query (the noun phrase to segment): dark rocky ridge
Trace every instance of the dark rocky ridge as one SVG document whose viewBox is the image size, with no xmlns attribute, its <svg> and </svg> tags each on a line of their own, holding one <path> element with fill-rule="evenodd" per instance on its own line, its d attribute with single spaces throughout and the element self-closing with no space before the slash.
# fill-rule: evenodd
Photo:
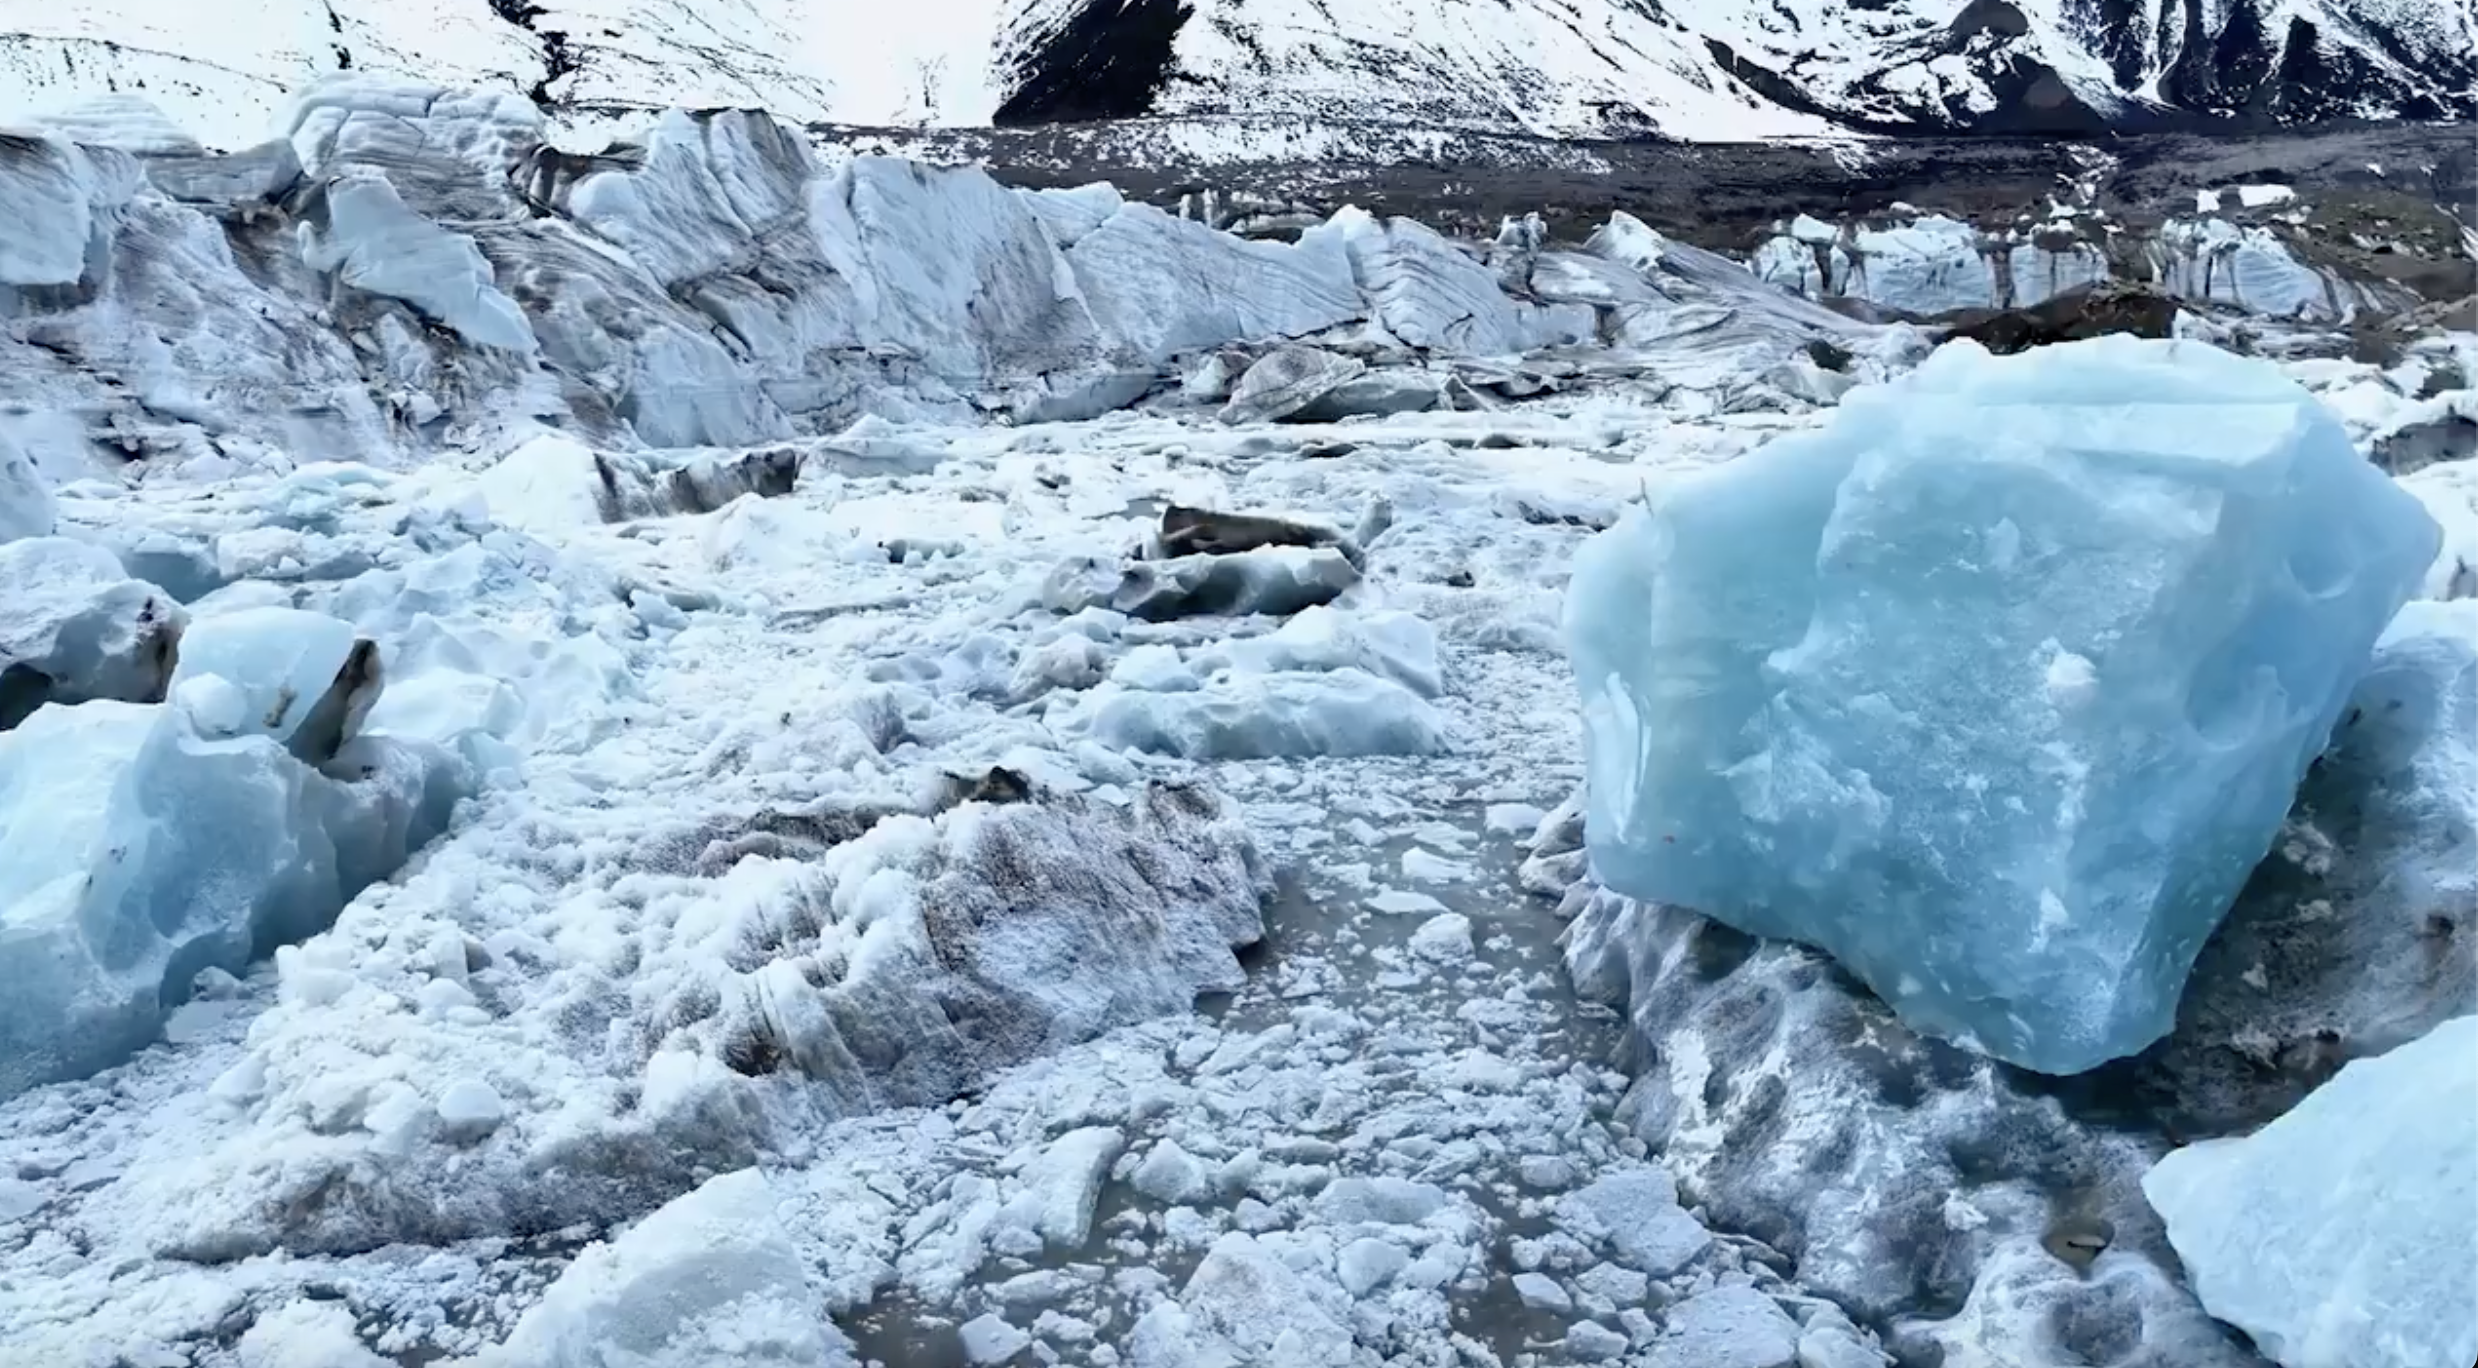
<svg viewBox="0 0 2478 1368">
<path fill-rule="evenodd" d="M 1003 181 L 1039 188 L 1107 180 L 1131 198 L 1175 204 L 1182 196 L 1216 194 L 1234 221 L 1253 208 L 1288 206 L 1319 215 L 1347 203 L 1456 230 L 1493 233 L 1501 218 L 1539 212 L 1558 236 L 1582 236 L 1616 210 L 1629 212 L 1664 233 L 1714 250 L 1744 251 L 1781 219 L 1803 211 L 1829 220 L 1884 216 L 1903 203 L 2000 226 L 2057 196 L 2076 178 L 2097 175 L 2098 201 L 2131 228 L 2193 213 L 2196 189 L 2268 182 L 2362 203 L 2365 215 L 2420 218 L 2439 255 L 2459 251 L 2457 224 L 2478 222 L 2478 139 L 2459 125 L 2364 123 L 2237 137 L 2169 133 L 2066 142 L 2051 138 L 1933 138 L 1869 144 L 1859 151 L 1788 142 L 1767 144 L 1566 141 L 1486 135 L 1431 159 L 1336 158 L 1310 165 L 1163 157 L 1138 141 L 1143 125 L 940 131 L 918 138 L 929 154 L 979 160 Z"/>
<path fill-rule="evenodd" d="M 2068 0 L 2035 22 L 2015 0 L 1975 0 L 1950 16 L 1917 12 L 1914 27 L 1846 24 L 1834 8 L 1771 4 L 1761 52 L 1732 44 L 1707 12 L 1649 2 L 1627 10 L 1648 16 L 1753 101 L 1814 115 L 1856 130 L 1907 136 L 1959 131 L 2048 136 L 2157 131 L 2258 131 L 2376 113 L 2425 120 L 2478 116 L 2472 54 L 2450 11 L 2383 10 L 2347 0 L 2302 5 L 2272 0 L 2178 0 L 2164 7 L 2135 0 Z M 994 121 L 1021 127 L 1063 118 L 1126 118 L 1158 113 L 1268 113 L 1264 100 L 1339 117 L 1370 117 L 1367 90 L 1433 107 L 1390 110 L 1391 116 L 1462 123 L 1501 100 L 1520 105 L 1539 74 L 1500 58 L 1497 94 L 1388 84 L 1398 64 L 1434 55 L 1361 40 L 1347 4 L 1319 5 L 1312 57 L 1291 49 L 1242 3 L 1221 4 L 1202 18 L 1182 0 L 1073 0 L 1021 14 L 1000 58 L 1010 92 Z M 1223 54 L 1192 70 L 1173 51 L 1183 31 L 1200 24 Z M 1509 36 L 1578 20 L 1505 0 Z M 1605 131 L 1623 133 L 1641 120 L 1634 110 L 1599 109 L 1594 117 Z M 1957 79 L 1929 89 L 1916 76 L 1928 61 Z M 2064 74 L 2095 65 L 2109 73 L 2107 86 Z M 1902 13 L 1901 0 L 1870 0 L 1850 8 Z"/>
</svg>

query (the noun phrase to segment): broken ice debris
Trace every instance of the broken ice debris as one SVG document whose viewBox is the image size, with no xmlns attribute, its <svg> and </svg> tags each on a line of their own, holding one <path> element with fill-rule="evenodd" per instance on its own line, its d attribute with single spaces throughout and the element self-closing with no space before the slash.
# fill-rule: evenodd
<svg viewBox="0 0 2478 1368">
<path fill-rule="evenodd" d="M 157 586 L 130 577 L 112 552 L 68 538 L 40 536 L 0 544 L 0 729 L 12 727 L 44 703 L 72 704 L 97 699 L 150 703 L 164 698 L 188 615 Z"/>
<path fill-rule="evenodd" d="M 2387 1054 L 2351 1063 L 2294 1109 L 2249 1137 L 2203 1142 L 2168 1154 L 2143 1178 L 2143 1186 L 2207 1311 L 2245 1330 L 2263 1352 L 2287 1368 L 2462 1368 L 2478 1359 L 2478 1219 L 2478 1018 L 2462 1016 Z"/>
<path fill-rule="evenodd" d="M 521 1319 L 505 1344 L 480 1356 L 480 1368 L 615 1368 L 619 1363 L 654 1368 L 696 1368 L 725 1363 L 753 1368 L 834 1368 L 855 1363 L 848 1340 L 820 1315 L 820 1300 L 809 1291 L 802 1257 L 782 1228 L 771 1189 L 761 1172 L 748 1168 L 719 1176 L 658 1209 L 615 1241 L 587 1248 Z"/>
<path fill-rule="evenodd" d="M 1591 859 L 1613 890 L 1696 909 L 1752 933 L 1808 941 L 1836 955 L 1914 1025 L 2046 1073 L 2072 1073 L 2138 1051 L 2168 1031 L 2189 966 L 2274 834 L 2381 633 L 2433 559 L 2440 533 L 2418 503 L 2356 454 L 2339 422 L 2272 366 L 2193 343 L 2106 337 L 1998 359 L 1972 343 L 1949 344 L 1904 382 L 1852 395 L 1827 427 L 1689 478 L 1579 551 L 1565 616 L 1589 739 Z"/>
<path fill-rule="evenodd" d="M 200 619 L 183 635 L 173 685 L 213 676 L 230 685 L 231 716 L 215 718 L 208 730 L 219 736 L 268 734 L 309 764 L 324 763 L 357 729 L 381 690 L 376 644 L 359 640 L 351 623 L 319 613 L 268 605 Z"/>
</svg>

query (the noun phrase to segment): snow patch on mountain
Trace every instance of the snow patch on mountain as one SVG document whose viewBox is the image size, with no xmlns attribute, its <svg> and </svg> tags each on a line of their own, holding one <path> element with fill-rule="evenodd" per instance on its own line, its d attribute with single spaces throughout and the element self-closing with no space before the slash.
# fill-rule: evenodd
<svg viewBox="0 0 2478 1368">
<path fill-rule="evenodd" d="M 376 73 L 525 93 L 556 114 L 594 121 L 622 109 L 762 107 L 795 122 L 919 128 L 1202 113 L 1357 119 L 1556 136 L 1660 135 L 1700 142 L 1951 128 L 2078 133 L 2197 117 L 2297 123 L 2339 117 L 2447 117 L 2473 113 L 2471 16 L 2448 0 L 2246 0 L 2173 12 L 2158 0 L 1887 0 L 1881 5 L 1526 0 L 932 0 L 893 23 L 858 23 L 826 0 L 496 0 L 271 0 L 242 12 L 129 0 L 67 6 L 0 0 L 0 121 L 18 122 L 116 94 L 143 93 L 214 147 L 240 147 L 283 106 L 285 91 L 339 72 Z"/>
</svg>

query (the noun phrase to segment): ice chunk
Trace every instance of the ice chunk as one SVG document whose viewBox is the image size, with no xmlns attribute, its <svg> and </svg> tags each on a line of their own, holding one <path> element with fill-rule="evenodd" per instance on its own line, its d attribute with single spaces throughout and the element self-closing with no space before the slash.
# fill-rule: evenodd
<svg viewBox="0 0 2478 1368">
<path fill-rule="evenodd" d="M 2420 597 L 2436 599 L 2478 598 L 2478 462 L 2455 462 L 2426 466 L 2401 478 L 2401 486 L 2419 498 L 2444 531 L 2442 546 L 2421 587 Z"/>
<path fill-rule="evenodd" d="M 1664 1332 L 1654 1346 L 1651 1362 L 1658 1368 L 1793 1368 L 1798 1362 L 1799 1325 L 1769 1297 L 1750 1286 L 1722 1286 L 1692 1296 L 1670 1310 Z"/>
<path fill-rule="evenodd" d="M 497 288 L 491 265 L 471 238 L 445 230 L 407 207 L 390 181 L 370 174 L 336 180 L 326 187 L 324 232 L 304 224 L 302 257 L 312 269 L 336 274 L 347 286 L 400 300 L 479 346 L 532 354 L 538 346 L 531 325 L 517 303 Z"/>
<path fill-rule="evenodd" d="M 1951 343 L 1905 382 L 1852 395 L 1829 426 L 1691 477 L 1578 552 L 1566 619 L 1589 737 L 1591 858 L 1611 888 L 1695 909 L 1756 934 L 1810 941 L 1835 954 L 1913 1024 L 2034 1069 L 2067 1074 L 2140 1050 L 2168 1030 L 2188 968 L 2278 827 L 2384 627 L 2433 561 L 2439 533 L 2420 506 L 2356 454 L 2337 421 L 2273 368 L 2193 343 L 2110 337 L 1996 359 L 1974 344 Z"/>
<path fill-rule="evenodd" d="M 1515 1274 L 1511 1280 L 1513 1289 L 1523 1305 L 1530 1309 L 1561 1313 L 1571 1310 L 1573 1301 L 1554 1277 L 1534 1271 Z"/>
<path fill-rule="evenodd" d="M 1175 353 L 1241 341 L 1261 341 L 1303 336 L 1362 317 L 1364 307 L 1343 245 L 1328 234 L 1309 233 L 1296 243 L 1247 240 L 1145 205 L 1123 205 L 1066 251 L 1066 261 L 1095 321 L 1116 350 L 1135 362 L 1157 366 Z"/>
<path fill-rule="evenodd" d="M 1266 423 L 1291 417 L 1338 386 L 1361 375 L 1367 369 L 1364 362 L 1313 347 L 1292 345 L 1278 348 L 1255 363 L 1238 380 L 1218 417 L 1227 424 Z"/>
<path fill-rule="evenodd" d="M 1105 744 L 1203 760 L 1322 756 L 1421 755 L 1444 750 L 1443 718 L 1430 703 L 1398 685 L 1352 667 L 1327 674 L 1226 675 L 1199 689 L 1168 693 L 1136 692 L 1106 684 L 1092 692 L 1074 719 Z"/>
<path fill-rule="evenodd" d="M 57 134 L 47 133 L 0 139 L 0 221 L 11 226 L 0 242 L 0 286 L 70 286 L 82 281 L 92 261 L 109 259 L 100 248 L 110 241 L 104 218 L 127 202 L 140 181 L 134 158 L 118 151 L 82 147 Z"/>
<path fill-rule="evenodd" d="M 1469 960 L 1474 953 L 1471 922 L 1467 916 L 1449 912 L 1431 918 L 1414 931 L 1406 944 L 1410 952 L 1419 958 L 1448 964 Z"/>
<path fill-rule="evenodd" d="M 1225 669 L 1254 674 L 1355 668 L 1394 681 L 1428 698 L 1443 692 L 1434 629 L 1417 615 L 1387 610 L 1348 612 L 1317 604 L 1301 611 L 1268 636 L 1233 640 L 1197 653 L 1186 662 L 1194 670 L 1206 674 Z"/>
<path fill-rule="evenodd" d="M 2199 220 L 2173 220 L 2163 225 L 2147 249 L 2155 276 L 2170 294 L 2280 317 L 2331 322 L 2350 319 L 2370 297 L 2363 288 L 2301 262 L 2271 229 L 2258 225 L 2240 226 L 2216 217 Z"/>
<path fill-rule="evenodd" d="M 55 528 L 56 508 L 47 479 L 37 467 L 33 456 L 5 430 L 0 430 L 0 543 L 49 536 Z"/>
<path fill-rule="evenodd" d="M 1007 1362 L 1032 1344 L 1032 1336 L 993 1311 L 966 1322 L 958 1330 L 967 1363 L 975 1365 L 995 1365 Z"/>
<path fill-rule="evenodd" d="M 729 1362 L 739 1368 L 835 1368 L 856 1363 L 848 1340 L 819 1314 L 819 1300 L 808 1289 L 802 1257 L 783 1230 L 769 1184 L 757 1170 L 745 1169 L 719 1176 L 658 1209 L 615 1241 L 588 1247 L 521 1319 L 505 1344 L 480 1356 L 480 1368 L 700 1368 Z"/>
<path fill-rule="evenodd" d="M 1200 1202 L 1212 1193 L 1212 1181 L 1203 1164 L 1171 1139 L 1166 1138 L 1156 1143 L 1132 1175 L 1132 1184 L 1138 1192 L 1170 1205 L 1190 1205 Z"/>
<path fill-rule="evenodd" d="M 389 1362 L 369 1350 L 357 1336 L 354 1315 L 343 1301 L 298 1300 L 261 1315 L 241 1337 L 235 1348 L 240 1368 L 388 1368 Z"/>
<path fill-rule="evenodd" d="M 1075 1129 L 1052 1141 L 1023 1171 L 1023 1190 L 1001 1210 L 998 1221 L 1028 1229 L 1052 1246 L 1071 1249 L 1081 1245 L 1089 1232 L 1102 1180 L 1124 1146 L 1124 1136 L 1117 1128 L 1100 1126 Z"/>
<path fill-rule="evenodd" d="M 1403 1271 L 1410 1262 L 1408 1254 L 1397 1244 L 1372 1237 L 1361 1237 L 1342 1247 L 1337 1254 L 1337 1275 L 1343 1287 L 1354 1296 L 1365 1296 Z"/>
<path fill-rule="evenodd" d="M 2148 1172 L 2142 1185 L 2207 1310 L 2246 1331 L 2264 1353 L 2289 1368 L 2460 1368 L 2478 1359 L 2478 1289 L 2469 1276 L 2478 1259 L 2478 1108 L 2478 1017 L 2460 1017 L 2385 1055 L 2352 1063 L 2290 1112 L 2249 1137 L 2204 1142 L 2170 1153 Z"/>
<path fill-rule="evenodd" d="M 358 639 L 351 624 L 323 614 L 282 607 L 257 607 L 200 619 L 183 636 L 172 681 L 175 688 L 213 676 L 239 689 L 238 715 L 213 722 L 199 716 L 202 733 L 221 736 L 268 735 L 310 763 L 322 763 L 353 735 L 379 695 L 380 673 L 376 645 Z"/>
<path fill-rule="evenodd" d="M 1668 1277 L 1689 1265 L 1711 1245 L 1711 1234 L 1678 1204 L 1675 1182 L 1664 1169 L 1648 1168 L 1611 1172 L 1560 1199 L 1559 1218 L 1585 1236 L 1606 1239 L 1618 1261 L 1654 1277 Z"/>
<path fill-rule="evenodd" d="M 1282 1258 L 1272 1236 L 1264 1239 L 1234 1232 L 1218 1239 L 1181 1291 L 1179 1302 L 1191 1341 L 1210 1347 L 1193 1362 L 1342 1365 L 1355 1363 L 1353 1336 L 1338 1314 L 1338 1285 L 1312 1286 Z"/>
<path fill-rule="evenodd" d="M 109 1066 L 150 1042 L 166 1009 L 179 1003 L 202 967 L 238 969 L 257 952 L 320 931 L 364 884 L 391 871 L 442 826 L 456 787 L 424 757 L 401 751 L 375 751 L 353 767 L 371 777 L 347 785 L 310 770 L 268 738 L 208 739 L 196 733 L 186 707 L 100 701 L 44 708 L 0 739 L 0 1028 L 0 1097 Z"/>
<path fill-rule="evenodd" d="M 164 698 L 188 615 L 156 586 L 128 577 L 110 551 L 65 538 L 37 537 L 0 544 L 0 728 L 12 726 L 45 701 L 67 704 L 99 699 L 146 703 Z"/>
</svg>

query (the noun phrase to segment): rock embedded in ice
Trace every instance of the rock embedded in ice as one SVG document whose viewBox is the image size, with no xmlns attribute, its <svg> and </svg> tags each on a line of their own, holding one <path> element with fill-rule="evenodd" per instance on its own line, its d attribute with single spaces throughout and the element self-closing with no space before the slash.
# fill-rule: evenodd
<svg viewBox="0 0 2478 1368">
<path fill-rule="evenodd" d="M 1828 426 L 1691 477 L 1578 552 L 1566 620 L 1589 736 L 1591 859 L 1613 890 L 1699 910 L 1749 932 L 1823 945 L 1915 1025 L 2044 1072 L 2069 1073 L 2138 1051 L 2168 1031 L 2189 966 L 2271 839 L 2385 626 L 2433 560 L 2438 533 L 2419 505 L 2356 454 L 2337 421 L 2274 368 L 2195 344 L 2106 337 L 2003 359 L 1955 342 L 1903 382 L 1852 395 Z"/>
<path fill-rule="evenodd" d="M 267 735 L 310 764 L 323 763 L 355 735 L 381 693 L 379 657 L 375 644 L 359 639 L 352 625 L 324 614 L 283 607 L 257 607 L 206 617 L 194 622 L 182 637 L 172 683 L 176 689 L 211 676 L 239 689 L 240 715 L 210 725 L 199 715 L 202 733 L 221 736 Z"/>
<path fill-rule="evenodd" d="M 1073 561 L 1054 573 L 1044 589 L 1044 603 L 1056 611 L 1073 612 L 1099 605 L 1149 622 L 1204 615 L 1287 615 L 1332 601 L 1361 580 L 1360 571 L 1341 549 L 1329 547 L 1270 546 L 1238 555 L 1185 555 L 1169 560 L 1141 560 L 1117 568 L 1087 567 Z"/>
<path fill-rule="evenodd" d="M 1445 377 L 1425 371 L 1390 369 L 1373 371 L 1334 385 L 1291 416 L 1300 421 L 1328 423 L 1354 417 L 1383 417 L 1399 414 L 1424 412 L 1448 406 L 1448 385 Z"/>
<path fill-rule="evenodd" d="M 130 578 L 110 551 L 65 537 L 37 537 L 0 544 L 0 729 L 16 724 L 42 703 L 73 704 L 94 699 L 152 703 L 166 696 L 189 615 L 154 585 Z"/>
<path fill-rule="evenodd" d="M 1163 508 L 1156 532 L 1147 547 L 1150 559 L 1175 559 L 1197 555 L 1228 556 L 1274 547 L 1335 548 L 1358 564 L 1358 554 L 1350 539 L 1328 527 L 1284 518 L 1222 512 L 1172 503 Z"/>
<path fill-rule="evenodd" d="M 701 1368 L 724 1363 L 754 1368 L 834 1368 L 858 1363 L 845 1336 L 822 1316 L 818 1299 L 809 1289 L 804 1260 L 783 1229 L 772 1190 L 762 1173 L 745 1169 L 716 1177 L 655 1211 L 613 1241 L 587 1247 L 528 1310 L 503 1345 L 481 1354 L 477 1368 Z"/>
<path fill-rule="evenodd" d="M 1669 1310 L 1661 1337 L 1653 1343 L 1650 1363 L 1656 1368 L 1799 1368 L 1799 1325 L 1768 1296 L 1750 1286 L 1716 1286 L 1687 1299 Z"/>
<path fill-rule="evenodd" d="M 2291 1111 L 2250 1136 L 2199 1143 L 2167 1154 L 2142 1181 L 2206 1310 L 2245 1331 L 2266 1355 L 2288 1368 L 2459 1368 L 2478 1359 L 2478 1290 L 2468 1273 L 2478 1262 L 2478 1114 L 2478 1017 L 2459 1017 L 2384 1055 L 2351 1063 Z"/>
</svg>

